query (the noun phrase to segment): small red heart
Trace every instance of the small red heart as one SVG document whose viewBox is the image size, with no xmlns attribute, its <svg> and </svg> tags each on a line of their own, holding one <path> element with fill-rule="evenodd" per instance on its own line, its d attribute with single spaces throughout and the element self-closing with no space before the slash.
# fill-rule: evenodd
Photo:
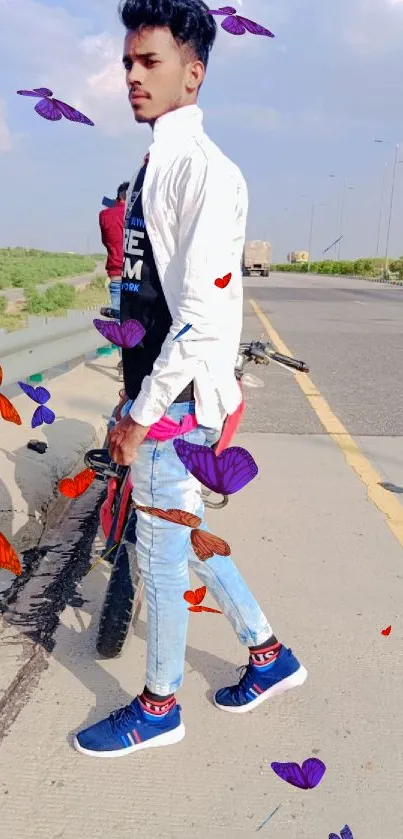
<svg viewBox="0 0 403 839">
<path fill-rule="evenodd" d="M 391 625 L 386 628 L 387 629 L 382 630 L 382 635 L 387 636 L 389 636 L 391 632 L 392 627 L 391 626 Z"/>
<path fill-rule="evenodd" d="M 214 283 L 216 286 L 222 289 L 226 288 L 230 281 L 232 276 L 232 273 L 228 273 L 228 274 L 221 278 L 216 279 Z"/>
</svg>

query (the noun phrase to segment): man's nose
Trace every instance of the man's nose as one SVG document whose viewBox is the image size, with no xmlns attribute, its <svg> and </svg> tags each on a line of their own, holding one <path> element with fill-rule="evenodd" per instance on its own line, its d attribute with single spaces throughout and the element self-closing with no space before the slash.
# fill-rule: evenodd
<svg viewBox="0 0 403 839">
<path fill-rule="evenodd" d="M 139 85 L 143 84 L 144 78 L 145 73 L 143 68 L 138 64 L 134 64 L 130 70 L 127 74 L 127 81 L 128 85 L 132 86 Z"/>
</svg>

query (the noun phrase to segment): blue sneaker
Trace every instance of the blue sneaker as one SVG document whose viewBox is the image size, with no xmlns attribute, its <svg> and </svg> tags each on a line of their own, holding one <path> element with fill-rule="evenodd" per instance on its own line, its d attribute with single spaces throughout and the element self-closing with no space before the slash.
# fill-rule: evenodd
<svg viewBox="0 0 403 839">
<path fill-rule="evenodd" d="M 276 660 L 262 672 L 262 668 L 257 667 L 249 663 L 246 667 L 239 684 L 221 689 L 216 692 L 214 700 L 215 705 L 220 709 L 234 713 L 244 713 L 255 708 L 267 699 L 277 696 L 290 689 L 302 685 L 305 681 L 308 675 L 305 668 L 300 664 L 290 649 L 282 647 Z"/>
<path fill-rule="evenodd" d="M 159 719 L 145 711 L 137 696 L 131 704 L 114 712 L 107 718 L 78 733 L 74 739 L 74 746 L 76 750 L 86 755 L 103 757 L 117 757 L 147 748 L 175 744 L 185 737 L 185 729 L 180 716 L 180 706 L 176 705 L 164 715 L 163 719 Z"/>
</svg>

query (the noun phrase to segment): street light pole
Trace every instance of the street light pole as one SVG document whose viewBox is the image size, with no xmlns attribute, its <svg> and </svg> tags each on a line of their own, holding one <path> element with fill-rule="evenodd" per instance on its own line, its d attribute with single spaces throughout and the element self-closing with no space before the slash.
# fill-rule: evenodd
<svg viewBox="0 0 403 839">
<path fill-rule="evenodd" d="M 386 162 L 384 167 L 381 192 L 380 207 L 378 227 L 377 241 L 376 252 L 376 259 L 379 255 L 379 251 L 380 241 L 382 222 L 383 211 L 384 197 L 386 178 L 388 163 Z"/>
<path fill-rule="evenodd" d="M 398 159 L 400 145 L 396 143 L 395 154 L 392 181 L 389 214 L 385 255 L 384 272 L 386 276 L 388 272 L 388 260 L 390 237 L 391 224 L 393 209 L 394 193 Z"/>
<path fill-rule="evenodd" d="M 313 231 L 314 223 L 315 207 L 315 203 L 316 202 L 312 201 L 311 213 L 310 226 L 309 243 L 308 252 L 308 264 L 307 269 L 309 273 L 311 265 L 312 257 L 311 259 L 312 249 Z"/>
</svg>

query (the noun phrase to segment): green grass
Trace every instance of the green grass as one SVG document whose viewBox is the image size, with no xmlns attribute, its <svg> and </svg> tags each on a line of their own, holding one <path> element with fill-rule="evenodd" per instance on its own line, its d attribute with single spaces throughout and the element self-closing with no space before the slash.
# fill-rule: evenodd
<svg viewBox="0 0 403 839">
<path fill-rule="evenodd" d="M 39 250 L 19 248 L 0 249 L 0 289 L 13 287 L 24 288 L 59 278 L 66 278 L 91 273 L 96 267 L 97 262 L 103 259 L 102 255 L 91 255 L 85 256 L 76 254 L 54 253 Z"/>
<path fill-rule="evenodd" d="M 66 284 L 60 283 L 47 290 L 42 294 L 38 294 L 34 289 L 25 290 L 26 298 L 24 307 L 19 314 L 5 314 L 0 310 L 0 328 L 12 331 L 23 328 L 26 323 L 28 314 L 40 314 L 64 317 L 68 309 L 84 310 L 109 304 L 109 295 L 105 287 L 105 277 L 96 277 L 85 290 L 79 291 Z"/>
<path fill-rule="evenodd" d="M 343 260 L 337 261 L 330 259 L 311 263 L 310 268 L 311 273 L 331 275 L 348 275 L 357 277 L 380 278 L 384 271 L 384 259 L 366 258 L 363 258 L 352 261 Z M 308 269 L 307 263 L 287 263 L 270 266 L 273 271 L 307 273 Z M 392 279 L 398 282 L 403 282 L 403 258 L 391 260 L 389 264 L 389 272 Z"/>
</svg>

